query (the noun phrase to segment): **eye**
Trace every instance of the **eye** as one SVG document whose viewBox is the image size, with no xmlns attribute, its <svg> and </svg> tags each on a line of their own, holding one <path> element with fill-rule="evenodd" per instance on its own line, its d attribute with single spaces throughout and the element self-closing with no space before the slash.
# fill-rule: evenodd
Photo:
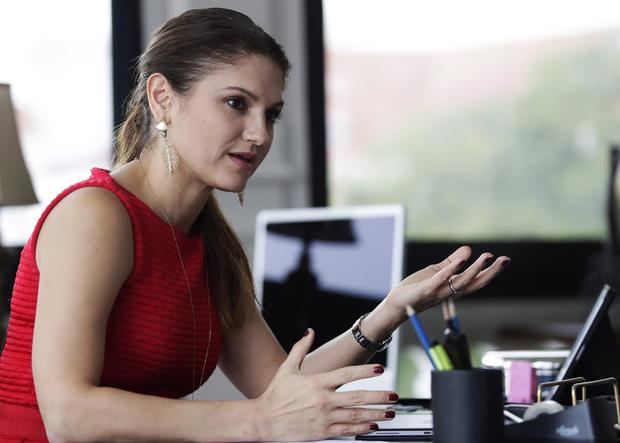
<svg viewBox="0 0 620 443">
<path fill-rule="evenodd" d="M 275 110 L 268 110 L 266 113 L 266 120 L 270 123 L 275 124 L 281 117 L 281 110 L 273 109 Z"/>
<path fill-rule="evenodd" d="M 246 102 L 244 98 L 242 97 L 229 97 L 227 98 L 226 99 L 226 103 L 235 110 L 242 111 L 246 109 Z"/>
</svg>

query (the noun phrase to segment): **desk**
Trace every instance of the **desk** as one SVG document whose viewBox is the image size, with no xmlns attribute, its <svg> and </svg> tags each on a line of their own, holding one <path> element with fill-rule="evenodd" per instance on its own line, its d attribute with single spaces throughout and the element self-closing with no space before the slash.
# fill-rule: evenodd
<svg viewBox="0 0 620 443">
<path fill-rule="evenodd" d="M 343 441 L 356 441 L 353 437 L 349 438 L 334 439 L 328 440 L 323 440 L 315 442 L 316 443 L 340 443 Z M 419 441 L 419 440 L 414 443 L 432 443 L 432 440 L 422 441 Z M 376 441 L 373 443 L 381 443 L 380 441 Z M 387 443 L 394 443 L 392 442 L 384 442 Z M 370 443 L 372 442 L 368 442 L 366 443 Z M 362 443 L 362 441 L 359 442 Z"/>
</svg>

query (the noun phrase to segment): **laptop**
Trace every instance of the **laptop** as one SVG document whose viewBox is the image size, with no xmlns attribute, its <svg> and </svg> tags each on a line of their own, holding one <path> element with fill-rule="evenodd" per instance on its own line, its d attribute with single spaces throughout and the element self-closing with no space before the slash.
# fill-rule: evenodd
<svg viewBox="0 0 620 443">
<path fill-rule="evenodd" d="M 400 205 L 376 205 L 370 206 L 304 208 L 260 211 L 256 223 L 253 271 L 257 296 L 265 320 L 286 352 L 297 342 L 308 327 L 315 329 L 316 336 L 313 348 L 320 346 L 350 328 L 360 316 L 372 310 L 402 280 L 404 240 L 404 207 Z M 397 330 L 387 350 L 377 354 L 372 361 L 385 365 L 385 371 L 381 376 L 346 384 L 338 390 L 365 389 L 392 390 L 396 389 L 399 335 Z"/>
<path fill-rule="evenodd" d="M 421 408 L 414 411 L 398 411 L 394 419 L 390 421 L 379 422 L 379 430 L 356 436 L 356 440 L 369 441 L 432 441 L 433 435 L 433 428 L 432 413 L 429 409 Z"/>
</svg>

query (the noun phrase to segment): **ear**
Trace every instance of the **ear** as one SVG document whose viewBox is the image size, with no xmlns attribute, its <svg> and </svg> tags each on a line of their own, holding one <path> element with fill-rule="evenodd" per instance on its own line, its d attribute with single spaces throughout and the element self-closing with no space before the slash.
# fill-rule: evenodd
<svg viewBox="0 0 620 443">
<path fill-rule="evenodd" d="M 150 109 L 156 123 L 157 122 L 164 121 L 168 124 L 170 122 L 169 115 L 172 97 L 172 88 L 165 76 L 159 73 L 153 73 L 147 80 L 146 87 L 146 91 Z"/>
</svg>

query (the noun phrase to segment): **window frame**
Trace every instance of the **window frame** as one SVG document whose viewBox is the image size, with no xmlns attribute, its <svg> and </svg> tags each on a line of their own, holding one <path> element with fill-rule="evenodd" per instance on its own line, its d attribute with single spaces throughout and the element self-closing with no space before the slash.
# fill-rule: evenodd
<svg viewBox="0 0 620 443">
<path fill-rule="evenodd" d="M 125 103 L 136 82 L 135 73 L 135 65 L 142 51 L 143 44 L 141 35 L 142 29 L 140 15 L 141 15 L 140 0 L 111 0 L 112 24 L 112 55 L 113 77 L 113 93 L 114 129 L 124 121 Z"/>
</svg>

